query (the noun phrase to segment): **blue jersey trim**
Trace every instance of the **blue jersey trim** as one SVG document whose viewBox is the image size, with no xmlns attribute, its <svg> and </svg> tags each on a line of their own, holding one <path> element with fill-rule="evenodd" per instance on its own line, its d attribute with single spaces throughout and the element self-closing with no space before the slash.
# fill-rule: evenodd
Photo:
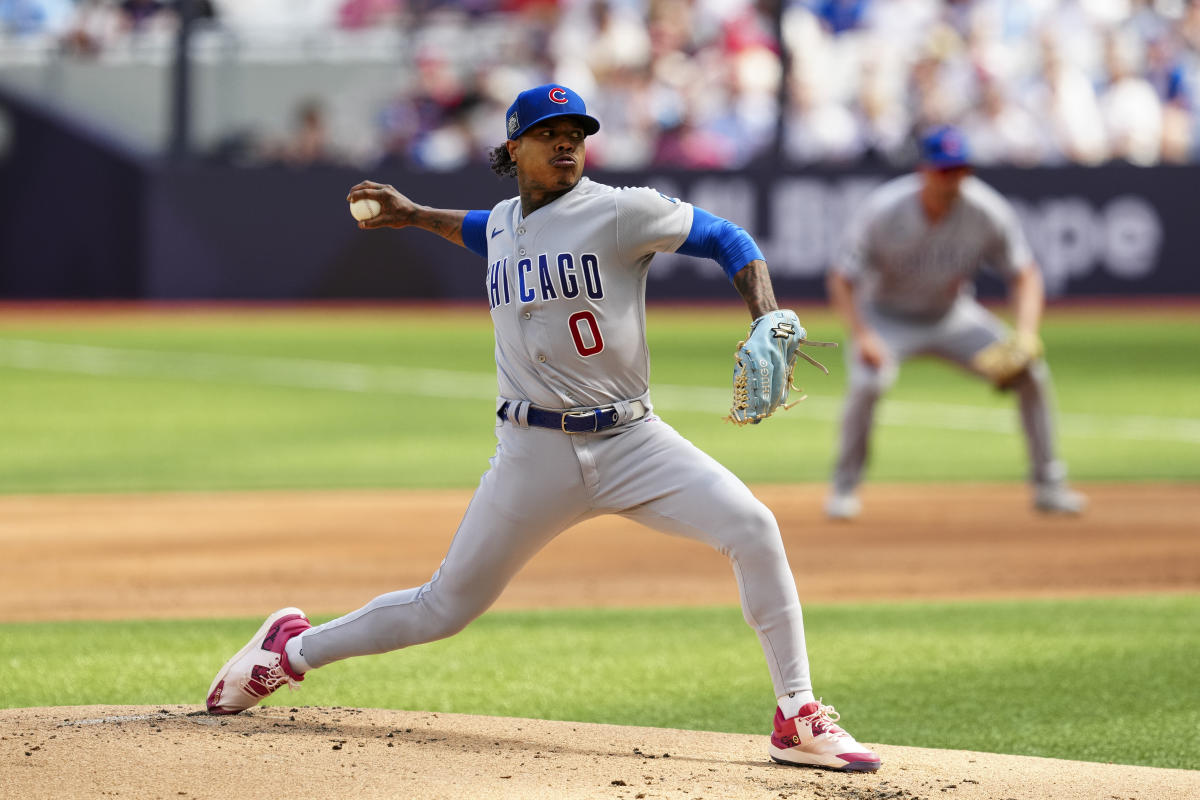
<svg viewBox="0 0 1200 800">
<path fill-rule="evenodd" d="M 712 259 L 718 262 L 731 281 L 736 273 L 754 260 L 765 260 L 761 251 L 753 239 L 744 229 L 729 221 L 714 215 L 698 207 L 694 207 L 692 227 L 686 240 L 676 251 L 685 255 Z"/>
<path fill-rule="evenodd" d="M 487 257 L 486 225 L 491 212 L 482 210 L 472 210 L 467 212 L 462 224 L 462 237 L 465 246 L 473 252 L 485 258 Z"/>
</svg>

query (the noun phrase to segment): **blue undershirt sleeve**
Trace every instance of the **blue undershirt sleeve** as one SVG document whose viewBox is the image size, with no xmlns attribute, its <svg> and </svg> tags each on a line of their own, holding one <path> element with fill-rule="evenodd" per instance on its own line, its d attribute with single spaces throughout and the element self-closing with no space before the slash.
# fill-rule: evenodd
<svg viewBox="0 0 1200 800">
<path fill-rule="evenodd" d="M 491 212 L 482 210 L 472 210 L 467 212 L 462 224 L 462 237 L 465 246 L 473 252 L 485 258 L 487 257 L 486 225 Z"/>
<path fill-rule="evenodd" d="M 676 252 L 692 256 L 712 259 L 719 263 L 730 280 L 743 268 L 753 260 L 765 260 L 761 251 L 750 235 L 738 225 L 694 206 L 692 227 L 687 238 Z"/>
</svg>

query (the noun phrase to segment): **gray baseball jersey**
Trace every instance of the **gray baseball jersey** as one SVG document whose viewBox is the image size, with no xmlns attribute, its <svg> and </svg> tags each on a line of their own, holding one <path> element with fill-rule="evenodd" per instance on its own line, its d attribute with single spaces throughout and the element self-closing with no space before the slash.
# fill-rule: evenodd
<svg viewBox="0 0 1200 800">
<path fill-rule="evenodd" d="M 1034 261 L 1012 206 L 1002 196 L 973 175 L 962 179 L 959 197 L 945 217 L 931 226 L 920 203 L 921 176 L 913 173 L 886 183 L 870 195 L 849 229 L 842 255 L 833 267 L 855 283 L 864 320 L 887 345 L 888 357 L 879 369 L 858 357 L 857 346 L 845 350 L 848 382 L 833 479 L 835 493 L 851 494 L 861 481 L 866 466 L 876 401 L 896 379 L 900 363 L 917 354 L 937 355 L 969 371 L 974 354 L 1008 335 L 1005 324 L 973 298 L 973 277 L 985 266 L 1009 279 Z M 1062 480 L 1066 469 L 1055 455 L 1048 372 L 1042 363 L 1016 388 L 1031 465 L 1031 479 L 1038 484 Z"/>
<path fill-rule="evenodd" d="M 989 267 L 1007 280 L 1032 261 L 1031 251 L 1011 205 L 998 193 L 973 175 L 962 180 L 960 196 L 947 215 L 937 223 L 930 225 L 919 201 L 921 176 L 912 174 L 892 180 L 874 192 L 851 226 L 835 268 L 856 283 L 862 301 L 885 311 L 912 316 L 937 317 L 946 314 L 960 294 L 973 292 L 972 280 L 982 267 Z"/>
<path fill-rule="evenodd" d="M 686 240 L 692 223 L 692 206 L 648 188 L 613 188 L 584 178 L 570 193 L 523 218 L 519 197 L 503 201 L 493 208 L 488 221 L 488 266 L 485 285 L 494 322 L 499 395 L 551 409 L 604 405 L 645 396 L 649 383 L 649 355 L 645 337 L 644 298 L 647 270 L 655 252 L 672 252 Z"/>
<path fill-rule="evenodd" d="M 303 633 L 303 655 L 314 668 L 350 656 L 387 651 L 450 635 L 486 610 L 527 561 L 565 528 L 596 515 L 616 513 L 662 531 L 707 543 L 731 559 L 746 620 L 758 634 L 777 696 L 812 691 L 800 603 L 776 521 L 743 482 L 652 413 L 631 415 L 609 429 L 575 435 L 535 426 L 519 410 L 496 418 L 497 448 L 439 569 L 425 585 L 379 596 L 361 609 Z M 688 237 L 694 216 L 692 206 L 647 188 L 615 188 L 583 179 L 570 191 L 524 217 L 518 197 L 497 204 L 487 218 L 488 262 L 484 286 L 494 324 L 499 393 L 506 406 L 561 409 L 642 403 L 648 409 L 649 356 L 645 331 L 644 296 L 648 267 L 655 252 L 676 250 Z"/>
</svg>

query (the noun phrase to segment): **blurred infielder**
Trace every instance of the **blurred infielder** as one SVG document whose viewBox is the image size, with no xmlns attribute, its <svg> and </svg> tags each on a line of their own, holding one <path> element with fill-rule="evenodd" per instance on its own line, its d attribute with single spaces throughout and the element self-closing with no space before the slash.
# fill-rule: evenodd
<svg viewBox="0 0 1200 800">
<path fill-rule="evenodd" d="M 947 127 L 932 130 L 922 141 L 922 164 L 917 172 L 888 182 L 870 195 L 850 227 L 843 251 L 828 273 L 827 285 L 831 301 L 848 327 L 854 346 L 847 349 L 848 385 L 832 489 L 825 506 L 828 517 L 849 520 L 862 510 L 856 491 L 864 473 L 876 402 L 896 378 L 899 365 L 912 355 L 938 355 L 1018 395 L 1021 419 L 1028 450 L 1034 507 L 1043 512 L 1079 513 L 1086 503 L 1082 496 L 1066 487 L 1064 466 L 1055 456 L 1051 410 L 1051 385 L 1037 332 L 1044 303 L 1043 281 L 1013 209 L 998 192 L 970 174 L 967 145 L 958 129 Z M 1015 334 L 973 298 L 973 277 L 986 264 L 1007 280 L 1014 313 Z"/>
<path fill-rule="evenodd" d="M 382 213 L 359 224 L 364 229 L 413 226 L 433 232 L 486 258 L 483 288 L 493 317 L 499 390 L 495 420 L 498 446 L 438 570 L 425 585 L 379 596 L 357 611 L 314 628 L 295 607 L 277 611 L 217 674 L 206 701 L 210 713 L 230 715 L 251 707 L 283 684 L 299 682 L 307 671 L 348 657 L 387 652 L 453 635 L 486 610 L 525 563 L 565 528 L 599 514 L 619 514 L 662 531 L 705 542 L 730 557 L 746 621 L 760 637 L 778 701 L 768 754 L 783 763 L 860 771 L 878 770 L 881 760 L 835 724 L 838 715 L 813 695 L 798 596 L 776 521 L 740 480 L 652 414 L 644 302 L 647 273 L 654 252 L 676 252 L 713 258 L 724 267 L 755 319 L 748 339 L 739 346 L 732 420 L 757 423 L 785 402 L 796 352 L 806 336 L 794 313 L 778 309 L 761 252 L 748 234 L 736 225 L 648 188 L 613 188 L 584 179 L 585 138 L 600 128 L 577 94 L 559 85 L 544 85 L 522 92 L 507 112 L 507 141 L 491 153 L 496 173 L 516 176 L 520 195 L 485 211 L 451 211 L 418 206 L 391 187 L 367 181 L 351 189 L 348 201 L 377 200 Z"/>
</svg>

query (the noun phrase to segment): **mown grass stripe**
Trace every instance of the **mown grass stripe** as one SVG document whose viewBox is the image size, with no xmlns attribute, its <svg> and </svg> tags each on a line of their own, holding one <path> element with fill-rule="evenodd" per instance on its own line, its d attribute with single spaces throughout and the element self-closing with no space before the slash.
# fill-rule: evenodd
<svg viewBox="0 0 1200 800">
<path fill-rule="evenodd" d="M 213 382 L 229 382 L 363 393 L 379 393 L 442 398 L 476 398 L 496 392 L 495 376 L 489 373 L 373 365 L 309 359 L 277 358 L 211 353 L 157 351 L 42 342 L 19 339 L 0 339 L 0 366 L 19 369 L 110 376 L 135 376 Z M 1008 434 L 1018 430 L 1013 410 L 961 404 L 888 400 L 879 407 L 878 423 L 886 426 L 986 432 Z M 1200 444 L 1200 419 L 1138 415 L 1108 415 L 1062 412 L 1057 420 L 1063 436 Z M 729 405 L 729 391 L 711 387 L 654 383 L 652 396 L 657 407 L 665 410 L 719 414 Z M 840 413 L 840 400 L 827 397 L 810 397 L 805 401 L 804 415 L 781 415 L 783 420 L 806 417 L 833 421 Z"/>
</svg>

